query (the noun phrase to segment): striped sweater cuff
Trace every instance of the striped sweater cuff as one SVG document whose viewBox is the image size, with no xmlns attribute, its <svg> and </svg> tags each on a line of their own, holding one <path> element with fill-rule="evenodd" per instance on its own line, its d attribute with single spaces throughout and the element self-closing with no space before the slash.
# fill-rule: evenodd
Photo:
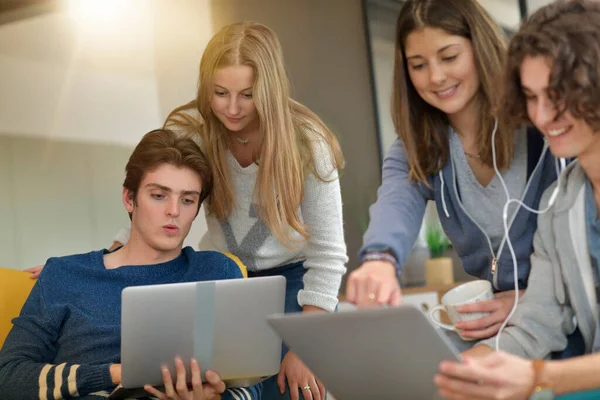
<svg viewBox="0 0 600 400">
<path fill-rule="evenodd" d="M 38 396 L 40 400 L 55 400 L 74 397 L 87 394 L 91 392 L 113 386 L 109 371 L 109 364 L 99 365 L 83 365 L 63 363 L 58 365 L 47 364 L 43 366 L 38 379 L 39 387 Z"/>
<path fill-rule="evenodd" d="M 79 394 L 88 393 L 100 390 L 106 390 L 107 388 L 111 388 L 115 386 L 110 375 L 110 364 L 102 364 L 100 365 L 83 365 L 79 367 L 77 378 Z"/>
<path fill-rule="evenodd" d="M 222 400 L 256 400 L 260 399 L 260 394 L 255 393 L 254 387 L 246 388 L 235 388 L 227 389 L 221 396 Z"/>
</svg>

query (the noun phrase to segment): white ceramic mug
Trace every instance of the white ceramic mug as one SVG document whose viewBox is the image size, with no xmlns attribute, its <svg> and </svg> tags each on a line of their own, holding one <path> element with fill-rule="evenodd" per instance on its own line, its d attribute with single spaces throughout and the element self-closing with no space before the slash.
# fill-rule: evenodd
<svg viewBox="0 0 600 400">
<path fill-rule="evenodd" d="M 455 309 L 461 305 L 491 300 L 494 298 L 491 283 L 485 279 L 468 282 L 454 288 L 446 293 L 441 300 L 441 304 L 437 305 L 429 310 L 429 314 L 431 321 L 442 328 L 453 331 L 458 333 L 457 329 L 452 326 L 458 322 L 474 320 L 484 317 L 491 314 L 487 312 L 479 313 L 460 313 Z M 438 311 L 446 311 L 453 325 L 451 325 L 443 323 L 433 316 Z M 473 338 L 467 338 L 460 336 L 464 341 L 476 340 Z"/>
</svg>

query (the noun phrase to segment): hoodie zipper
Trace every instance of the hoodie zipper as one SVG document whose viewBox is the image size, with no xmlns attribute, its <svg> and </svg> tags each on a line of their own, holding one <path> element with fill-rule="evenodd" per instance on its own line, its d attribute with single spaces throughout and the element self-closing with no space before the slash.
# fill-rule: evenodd
<svg viewBox="0 0 600 400">
<path fill-rule="evenodd" d="M 479 229 L 486 239 L 492 256 L 492 262 L 489 275 L 491 275 L 493 287 L 497 290 L 499 290 L 498 285 L 498 261 L 506 241 L 506 234 L 504 235 L 498 250 L 498 257 L 494 251 L 491 240 L 487 234 L 483 229 L 472 217 L 465 209 L 458 195 L 456 175 L 454 162 L 451 158 L 453 185 L 458 202 L 462 210 L 472 222 Z M 524 191 L 521 197 L 521 203 L 526 195 L 530 186 L 531 182 L 539 167 L 544 157 L 548 147 L 547 143 L 545 143 L 543 150 L 533 171 L 527 183 Z M 512 216 L 508 225 L 508 229 L 509 233 L 519 209 L 518 208 Z"/>
<path fill-rule="evenodd" d="M 476 227 L 479 229 L 484 236 L 488 244 L 491 255 L 492 253 L 493 260 L 496 260 L 496 256 L 493 249 L 490 238 L 480 225 L 476 222 L 466 210 L 463 205 L 458 195 L 456 175 L 454 161 L 451 157 L 452 177 L 453 185 L 457 200 L 459 205 L 462 210 Z M 492 269 L 491 273 L 495 273 L 495 266 L 493 262 Z M 495 283 L 494 286 L 497 290 Z"/>
</svg>

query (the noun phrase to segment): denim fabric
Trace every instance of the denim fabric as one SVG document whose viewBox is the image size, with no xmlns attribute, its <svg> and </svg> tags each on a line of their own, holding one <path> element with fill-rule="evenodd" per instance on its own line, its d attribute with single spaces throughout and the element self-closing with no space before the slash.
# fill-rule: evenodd
<svg viewBox="0 0 600 400">
<path fill-rule="evenodd" d="M 303 277 L 306 270 L 303 265 L 305 261 L 302 261 L 275 268 L 259 271 L 248 271 L 249 278 L 256 277 L 260 277 L 280 275 L 285 277 L 287 282 L 286 287 L 285 313 L 302 312 L 302 307 L 298 304 L 297 297 L 298 293 L 303 287 Z M 267 379 L 263 383 L 262 400 L 269 400 L 273 399 L 282 400 L 286 400 L 291 399 L 289 388 L 286 381 L 286 391 L 282 395 L 277 384 L 277 375 Z M 281 358 L 285 356 L 290 349 L 283 343 Z M 300 393 L 300 399 L 303 398 L 302 393 Z"/>
</svg>

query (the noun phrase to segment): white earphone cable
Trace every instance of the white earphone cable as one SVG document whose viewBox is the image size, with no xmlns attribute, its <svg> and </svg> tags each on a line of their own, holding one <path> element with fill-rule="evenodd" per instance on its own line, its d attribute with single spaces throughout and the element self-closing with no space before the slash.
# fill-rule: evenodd
<svg viewBox="0 0 600 400">
<path fill-rule="evenodd" d="M 513 277 L 515 284 L 514 291 L 515 295 L 513 307 L 508 315 L 501 325 L 495 339 L 495 350 L 500 351 L 500 338 L 502 332 L 516 311 L 518 304 L 519 297 L 518 278 L 518 268 L 516 255 L 509 236 L 508 217 L 508 208 L 511 203 L 516 203 L 528 211 L 539 215 L 547 212 L 551 208 L 555 201 L 559 191 L 562 170 L 566 167 L 566 161 L 562 158 L 560 159 L 561 169 L 559 170 L 557 161 L 554 162 L 557 169 L 557 184 L 550 197 L 547 207 L 542 210 L 535 210 L 525 204 L 520 200 L 515 198 L 510 199 L 510 194 L 505 182 L 500 173 L 497 167 L 495 143 L 495 137 L 497 132 L 498 122 L 496 118 L 492 135 L 492 146 L 493 166 L 494 170 L 500 181 L 504 190 L 507 200 L 503 208 L 503 214 L 502 214 L 504 230 L 506 240 L 513 262 Z M 545 148 L 540 157 L 544 157 L 547 148 Z M 515 214 L 519 211 L 516 209 Z"/>
</svg>

